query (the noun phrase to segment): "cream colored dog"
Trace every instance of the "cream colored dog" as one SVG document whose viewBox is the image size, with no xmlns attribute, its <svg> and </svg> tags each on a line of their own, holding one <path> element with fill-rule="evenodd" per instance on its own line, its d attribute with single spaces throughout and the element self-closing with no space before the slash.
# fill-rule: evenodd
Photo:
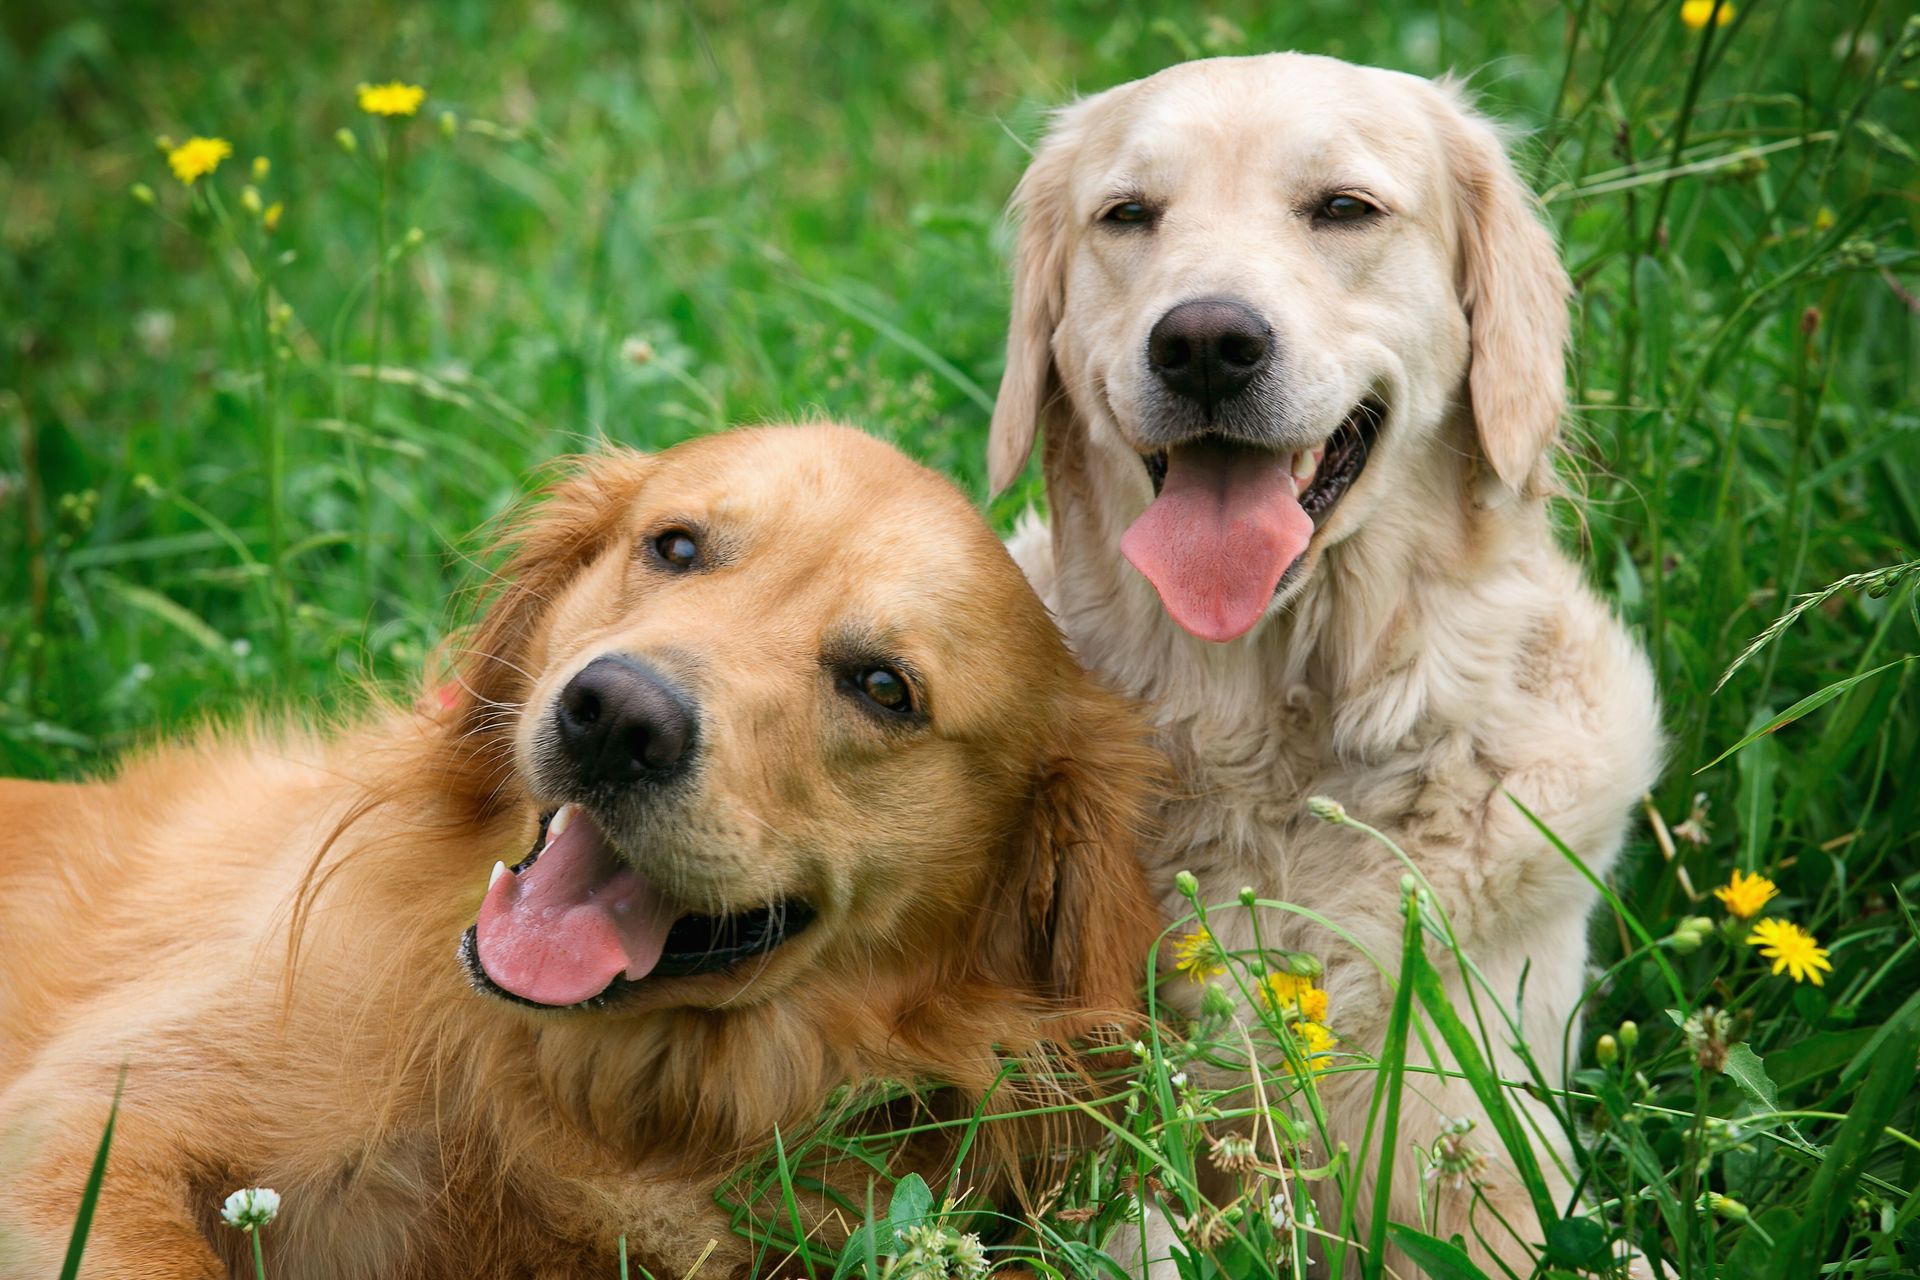
<svg viewBox="0 0 1920 1280">
<path fill-rule="evenodd" d="M 1492 1006 L 1502 1004 L 1555 1084 L 1582 998 L 1591 887 L 1513 805 L 1523 801 L 1599 874 L 1616 858 L 1629 805 L 1656 777 L 1663 747 L 1645 658 L 1556 544 L 1546 505 L 1563 388 L 1568 280 L 1494 129 L 1449 85 L 1319 57 L 1284 54 L 1191 62 L 1063 109 L 1014 197 L 1023 216 L 1008 357 L 989 446 L 996 490 L 1019 475 L 1043 419 L 1052 533 L 1027 527 L 1013 547 L 1084 660 L 1126 692 L 1150 699 L 1184 784 L 1150 868 L 1174 911 L 1173 872 L 1190 868 L 1215 899 L 1247 886 L 1324 914 L 1392 969 L 1401 927 L 1401 864 L 1380 844 L 1308 816 L 1305 798 L 1323 793 L 1399 841 L 1423 871 L 1491 989 L 1479 993 L 1507 1080 L 1526 1075 Z M 1411 1074 L 1400 1142 L 1432 1143 L 1448 1117 L 1479 1117 L 1469 1141 L 1492 1156 L 1479 1188 L 1425 1187 L 1404 1145 L 1395 1163 L 1392 1215 L 1527 1271 L 1540 1220 L 1466 1084 Z M 1393 991 L 1359 951 L 1290 913 L 1261 919 L 1266 944 L 1324 952 L 1334 1029 L 1351 1048 L 1378 1051 Z M 1325 1076 L 1330 1139 L 1359 1149 L 1375 1074 Z M 1225 946 L 1253 945 L 1245 911 L 1216 915 Z M 1537 1142 L 1548 1169 L 1571 1167 L 1563 1137 Z"/>
</svg>

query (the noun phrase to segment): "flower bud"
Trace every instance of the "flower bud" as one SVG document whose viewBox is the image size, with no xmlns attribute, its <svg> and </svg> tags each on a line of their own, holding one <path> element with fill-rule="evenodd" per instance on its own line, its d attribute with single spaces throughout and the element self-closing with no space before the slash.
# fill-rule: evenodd
<svg viewBox="0 0 1920 1280">
<path fill-rule="evenodd" d="M 1632 1020 L 1625 1020 L 1620 1025 L 1617 1033 L 1620 1046 L 1629 1053 L 1636 1048 L 1639 1040 L 1639 1029 L 1636 1022 Z"/>
<path fill-rule="evenodd" d="M 142 182 L 135 182 L 129 190 L 130 195 L 137 203 L 148 206 L 153 206 L 156 201 L 155 193 L 149 185 Z"/>
<path fill-rule="evenodd" d="M 1231 1017 L 1237 1011 L 1233 997 L 1224 988 L 1217 984 L 1208 984 L 1202 997 L 1201 1008 L 1203 1016 L 1210 1019 L 1219 1020 Z"/>
<path fill-rule="evenodd" d="M 459 126 L 458 118 L 454 112 L 447 110 L 441 112 L 438 118 L 439 130 L 445 138 L 451 139 L 456 136 Z"/>
<path fill-rule="evenodd" d="M 249 183 L 242 189 L 240 200 L 243 209 L 250 215 L 256 218 L 261 216 L 265 208 L 258 189 Z"/>
<path fill-rule="evenodd" d="M 265 181 L 271 172 L 271 162 L 266 156 L 257 156 L 252 160 L 251 171 L 252 180 L 257 183 Z"/>
<path fill-rule="evenodd" d="M 1329 797 L 1316 795 L 1308 798 L 1306 803 L 1309 812 L 1315 817 L 1325 822 L 1336 825 L 1344 823 L 1347 819 L 1347 812 L 1341 803 Z"/>
<path fill-rule="evenodd" d="M 1610 1034 L 1600 1036 L 1595 1046 L 1595 1058 L 1604 1067 L 1611 1067 L 1619 1060 L 1619 1046 L 1614 1036 Z"/>
<path fill-rule="evenodd" d="M 1252 886 L 1244 886 L 1239 890 L 1238 899 L 1243 906 L 1252 907 L 1257 903 L 1257 895 Z"/>
<path fill-rule="evenodd" d="M 1749 1216 L 1749 1210 L 1741 1203 L 1729 1197 L 1709 1191 L 1705 1196 L 1706 1207 L 1719 1216 L 1734 1221 L 1746 1221 Z"/>
<path fill-rule="evenodd" d="M 410 248 L 417 248 L 424 242 L 425 236 L 424 230 L 416 225 L 408 229 L 404 237 L 404 244 Z"/>
<path fill-rule="evenodd" d="M 1310 953 L 1302 951 L 1285 951 L 1278 953 L 1278 962 L 1281 969 L 1296 976 L 1309 979 L 1318 979 L 1324 972 L 1324 965 L 1318 957 Z"/>
<path fill-rule="evenodd" d="M 334 137 L 337 144 L 343 152 L 349 155 L 357 154 L 359 148 L 357 138 L 350 129 L 343 127 L 336 131 Z"/>
<path fill-rule="evenodd" d="M 1177 872 L 1174 878 L 1174 884 L 1177 891 L 1183 896 L 1191 900 L 1197 896 L 1197 878 L 1189 871 L 1184 869 Z"/>
</svg>

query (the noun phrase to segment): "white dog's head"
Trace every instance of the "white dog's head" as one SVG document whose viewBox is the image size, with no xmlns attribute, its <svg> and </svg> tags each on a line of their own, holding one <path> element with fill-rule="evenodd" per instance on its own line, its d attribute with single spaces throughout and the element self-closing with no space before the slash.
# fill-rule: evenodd
<svg viewBox="0 0 1920 1280">
<path fill-rule="evenodd" d="M 1127 522 L 1120 550 L 1150 580 L 1176 623 L 1208 641 L 1236 639 L 1301 590 L 1326 550 L 1352 535 L 1384 504 L 1452 500 L 1433 486 L 1472 473 L 1447 463 L 1464 452 L 1492 472 L 1485 484 L 1516 493 L 1537 490 L 1563 402 L 1567 278 L 1493 127 L 1469 109 L 1451 85 L 1314 56 L 1282 54 L 1186 63 L 1063 109 L 1014 197 L 1023 214 L 1006 372 L 993 420 L 989 462 L 996 491 L 1019 475 L 1041 416 L 1069 407 L 1103 496 Z"/>
</svg>

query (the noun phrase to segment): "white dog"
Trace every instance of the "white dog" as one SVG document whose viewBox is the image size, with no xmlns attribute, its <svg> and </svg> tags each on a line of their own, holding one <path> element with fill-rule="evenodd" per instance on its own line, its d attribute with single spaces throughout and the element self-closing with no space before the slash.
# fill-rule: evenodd
<svg viewBox="0 0 1920 1280">
<path fill-rule="evenodd" d="M 1563 391 L 1569 281 L 1495 130 L 1450 85 L 1318 57 L 1287 54 L 1193 62 L 1091 97 L 1061 111 L 1014 198 L 1022 217 L 1007 367 L 993 420 L 989 462 L 996 491 L 1019 475 L 1043 420 L 1052 537 L 1029 525 L 1014 548 L 1084 660 L 1125 692 L 1150 700 L 1182 781 L 1151 870 L 1174 911 L 1173 872 L 1189 868 L 1216 900 L 1244 885 L 1331 917 L 1391 969 L 1398 954 L 1403 866 L 1378 843 L 1307 815 L 1305 797 L 1325 793 L 1409 851 L 1494 991 L 1480 994 L 1504 1079 L 1525 1076 L 1489 996 L 1517 1020 L 1550 1082 L 1563 1078 L 1563 1042 L 1581 1004 L 1592 888 L 1508 799 L 1517 797 L 1602 875 L 1619 851 L 1629 806 L 1656 778 L 1663 748 L 1646 659 L 1558 547 L 1546 506 Z M 1410 1073 L 1391 1214 L 1528 1272 L 1541 1231 L 1532 1205 L 1465 1083 Z M 1264 941 L 1326 954 L 1333 1028 L 1349 1046 L 1378 1051 L 1393 993 L 1361 953 L 1288 913 L 1262 917 Z M 1455 1116 L 1480 1118 L 1470 1141 L 1494 1156 L 1475 1189 L 1424 1188 L 1405 1143 L 1430 1143 Z M 1354 1071 L 1323 1076 L 1332 1139 L 1358 1148 L 1375 1075 Z M 1228 948 L 1253 945 L 1245 911 L 1217 917 Z M 1549 1171 L 1568 1162 L 1563 1138 L 1538 1143 Z"/>
</svg>

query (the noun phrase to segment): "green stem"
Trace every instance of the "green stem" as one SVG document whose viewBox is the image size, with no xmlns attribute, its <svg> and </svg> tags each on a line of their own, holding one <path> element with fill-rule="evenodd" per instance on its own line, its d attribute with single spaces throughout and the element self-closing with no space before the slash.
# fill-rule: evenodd
<svg viewBox="0 0 1920 1280">
<path fill-rule="evenodd" d="M 294 661 L 290 600 L 285 561 L 285 441 L 278 411 L 278 356 L 271 314 L 272 283 L 270 246 L 261 245 L 258 311 L 262 365 L 260 414 L 263 433 L 267 485 L 268 565 L 274 614 L 277 662 L 283 679 L 292 677 Z"/>
<path fill-rule="evenodd" d="M 373 433 L 383 377 L 386 307 L 389 283 L 389 205 L 395 138 L 392 126 L 383 126 L 381 133 L 376 235 L 377 253 L 371 363 L 364 429 Z M 364 608 L 372 610 L 374 591 L 372 476 L 369 449 L 358 450 L 358 460 L 360 559 Z"/>
<path fill-rule="evenodd" d="M 254 1227 L 249 1230 L 248 1234 L 251 1239 L 256 1276 L 256 1280 L 265 1280 L 265 1269 L 259 1227 Z"/>
</svg>

